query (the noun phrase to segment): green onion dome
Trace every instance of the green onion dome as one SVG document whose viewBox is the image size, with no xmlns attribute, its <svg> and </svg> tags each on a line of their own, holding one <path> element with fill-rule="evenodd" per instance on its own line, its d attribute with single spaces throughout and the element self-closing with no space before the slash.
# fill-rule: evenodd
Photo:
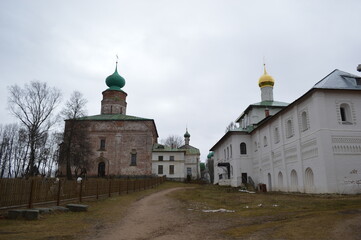
<svg viewBox="0 0 361 240">
<path fill-rule="evenodd" d="M 125 84 L 125 79 L 121 76 L 118 74 L 117 70 L 117 66 L 116 64 L 116 68 L 114 73 L 106 78 L 106 84 L 109 88 L 111 90 L 121 90 L 122 86 L 123 88 Z"/>
<path fill-rule="evenodd" d="M 185 138 L 189 138 L 190 136 L 190 135 L 186 129 L 186 133 L 184 135 Z"/>
</svg>

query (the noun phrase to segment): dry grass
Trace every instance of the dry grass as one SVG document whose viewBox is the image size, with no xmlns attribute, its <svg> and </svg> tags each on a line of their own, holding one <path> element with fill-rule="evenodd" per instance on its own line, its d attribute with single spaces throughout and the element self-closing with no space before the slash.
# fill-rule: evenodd
<svg viewBox="0 0 361 240">
<path fill-rule="evenodd" d="M 230 188 L 215 186 L 203 186 L 193 190 L 187 190 L 175 192 L 172 196 L 183 201 L 187 208 L 193 209 L 200 214 L 206 219 L 214 219 L 225 226 L 224 233 L 226 237 L 253 239 L 338 239 L 335 235 L 347 235 L 341 239 L 357 239 L 361 234 L 361 222 L 355 221 L 357 226 L 353 226 L 354 232 L 344 232 L 342 223 L 361 216 L 361 195 L 346 196 L 344 195 L 321 195 L 299 194 L 268 193 L 264 194 L 254 194 L 242 193 Z M 222 208 L 236 211 L 233 213 L 204 213 L 200 210 L 207 209 L 218 209 Z"/>
<path fill-rule="evenodd" d="M 108 228 L 118 220 L 120 219 L 129 205 L 134 202 L 154 192 L 169 188 L 180 186 L 178 185 L 184 186 L 184 184 L 174 183 L 164 183 L 156 188 L 114 197 L 96 201 L 90 201 L 83 203 L 89 205 L 89 209 L 88 212 L 81 212 L 77 213 L 73 212 L 65 213 L 58 213 L 41 216 L 40 220 L 36 221 L 14 220 L 0 219 L 0 240 L 60 240 L 65 239 L 69 240 L 76 239 L 82 239 L 89 235 L 93 236 L 97 234 L 97 230 Z"/>
<path fill-rule="evenodd" d="M 193 214 L 202 221 L 222 227 L 222 234 L 228 239 L 357 239 L 361 234 L 361 195 L 348 196 L 340 195 L 318 195 L 273 193 L 261 194 L 250 194 L 238 192 L 234 189 L 208 185 L 197 186 L 193 189 L 182 190 L 172 193 L 171 197 L 181 200 L 185 210 L 186 214 Z M 180 183 L 167 182 L 154 189 L 119 196 L 97 201 L 91 201 L 84 203 L 90 205 L 88 213 L 61 213 L 42 216 L 39 221 L 25 221 L 0 219 L 0 240 L 23 240 L 40 240 L 83 239 L 89 236 L 97 237 L 100 231 L 109 228 L 121 218 L 130 204 L 154 192 L 169 188 L 184 186 L 191 186 Z M 236 211 L 233 213 L 202 213 L 202 209 L 218 209 L 223 208 Z M 214 229 L 214 225 L 210 225 L 210 232 Z M 352 221 L 357 217 L 360 221 Z M 194 211 L 187 211 L 190 207 Z M 334 236 L 343 236 L 340 238 Z"/>
</svg>

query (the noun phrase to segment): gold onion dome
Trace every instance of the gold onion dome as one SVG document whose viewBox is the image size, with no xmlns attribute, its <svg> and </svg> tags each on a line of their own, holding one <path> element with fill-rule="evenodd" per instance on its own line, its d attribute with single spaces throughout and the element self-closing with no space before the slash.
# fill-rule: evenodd
<svg viewBox="0 0 361 240">
<path fill-rule="evenodd" d="M 275 82 L 272 76 L 268 75 L 267 71 L 266 70 L 265 63 L 264 65 L 264 73 L 259 79 L 258 83 L 259 87 L 272 87 L 274 86 L 274 82 Z"/>
</svg>

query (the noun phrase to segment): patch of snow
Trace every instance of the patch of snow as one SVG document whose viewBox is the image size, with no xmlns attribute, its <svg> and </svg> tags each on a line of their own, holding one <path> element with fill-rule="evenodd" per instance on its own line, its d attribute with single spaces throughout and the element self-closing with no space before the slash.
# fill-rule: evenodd
<svg viewBox="0 0 361 240">
<path fill-rule="evenodd" d="M 234 210 L 230 210 L 224 209 L 220 208 L 222 209 L 210 210 L 202 210 L 202 212 L 210 213 L 223 212 L 231 213 L 236 212 Z"/>
</svg>

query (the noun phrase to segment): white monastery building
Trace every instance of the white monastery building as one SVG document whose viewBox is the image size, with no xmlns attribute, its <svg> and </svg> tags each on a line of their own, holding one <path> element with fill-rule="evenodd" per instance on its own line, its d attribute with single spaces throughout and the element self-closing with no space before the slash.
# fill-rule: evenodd
<svg viewBox="0 0 361 240">
<path fill-rule="evenodd" d="M 152 174 L 156 175 L 161 176 L 165 175 L 167 179 L 176 181 L 193 180 L 200 178 L 200 153 L 199 149 L 194 147 L 189 144 L 190 140 L 190 135 L 187 129 L 184 135 L 185 144 L 177 148 L 175 147 L 158 144 L 153 144 L 152 157 Z"/>
<path fill-rule="evenodd" d="M 361 193 L 361 77 L 345 72 L 336 69 L 317 83 L 306 93 L 290 104 L 274 101 L 273 96 L 274 79 L 265 70 L 259 80 L 262 102 L 251 104 L 236 120 L 240 127 L 229 131 L 210 149 L 214 153 L 209 156 L 214 158 L 214 184 L 227 185 L 236 187 L 246 183 L 251 184 L 266 184 L 268 191 L 304 192 L 309 193 L 335 193 L 348 194 Z"/>
</svg>

